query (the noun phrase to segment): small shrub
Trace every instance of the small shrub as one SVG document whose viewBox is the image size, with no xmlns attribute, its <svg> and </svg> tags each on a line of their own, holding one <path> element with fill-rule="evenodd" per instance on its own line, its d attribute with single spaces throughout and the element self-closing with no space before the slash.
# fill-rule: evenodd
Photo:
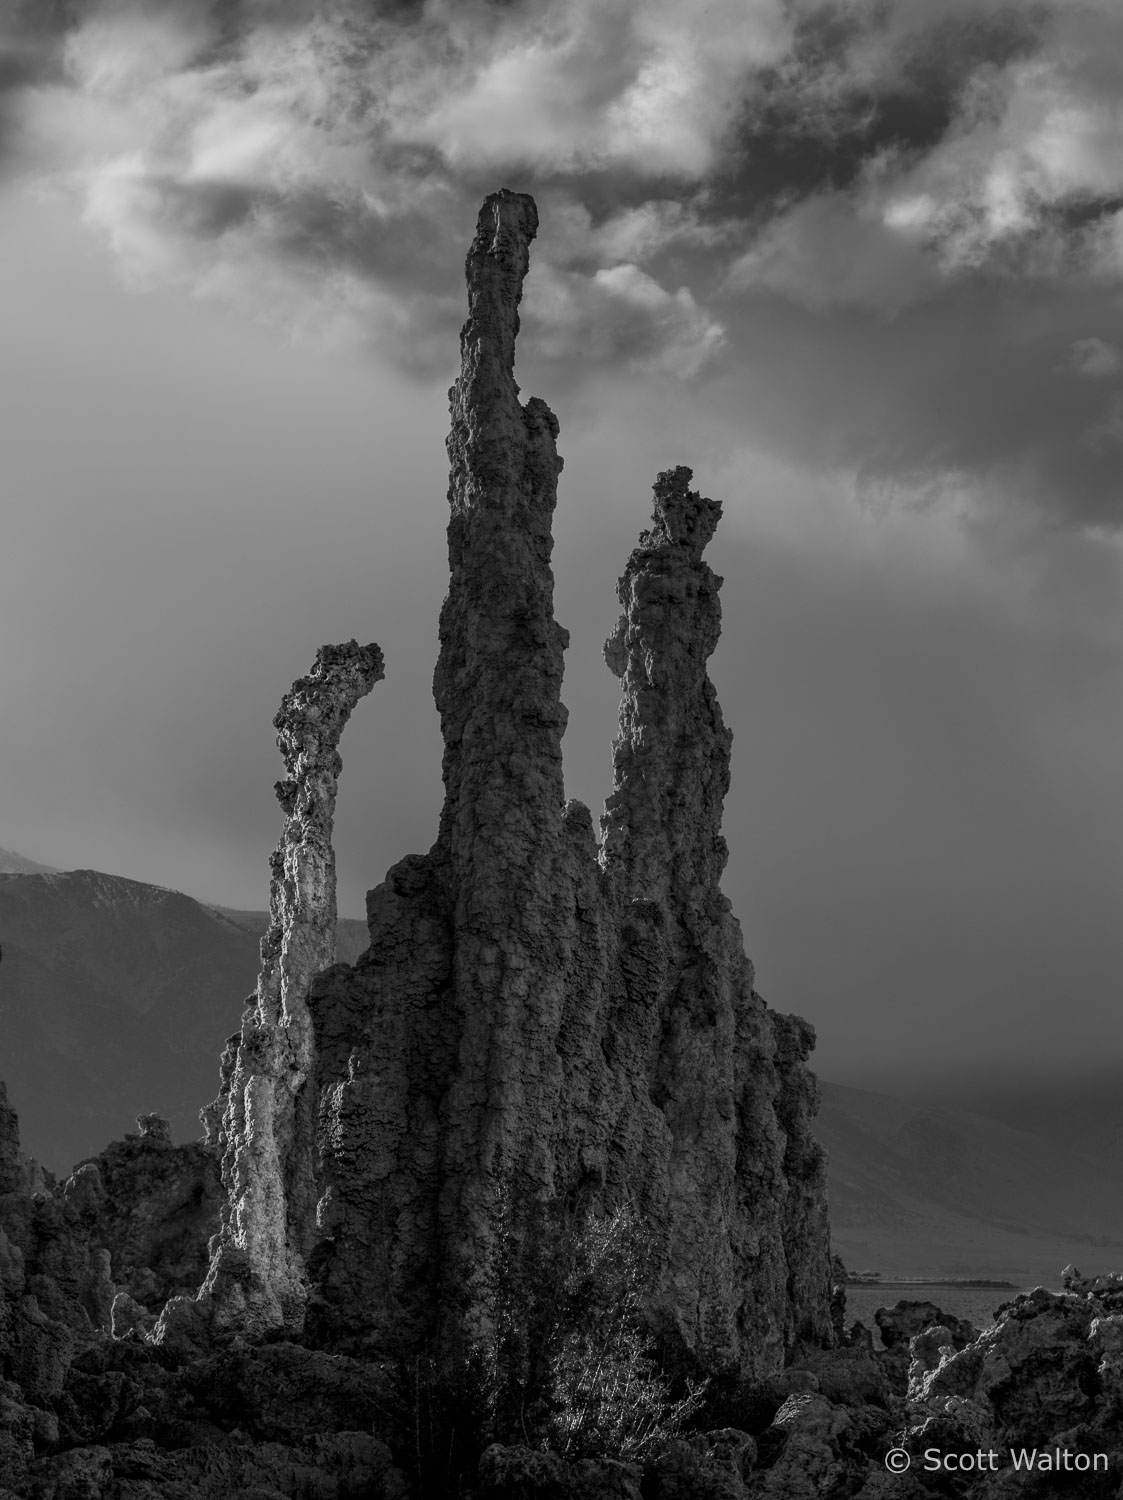
<svg viewBox="0 0 1123 1500">
<path fill-rule="evenodd" d="M 651 1234 L 631 1208 L 621 1207 L 608 1216 L 591 1215 L 572 1203 L 514 1201 L 507 1190 L 497 1195 L 495 1253 L 481 1280 L 492 1314 L 489 1335 L 454 1359 L 431 1350 L 396 1360 L 399 1401 L 395 1417 L 397 1459 L 413 1472 L 425 1496 L 466 1496 L 479 1454 L 492 1442 L 549 1450 L 568 1458 L 607 1457 L 641 1462 L 655 1455 L 683 1430 L 702 1402 L 705 1384 L 688 1381 L 676 1400 L 653 1356 L 643 1308 L 659 1268 Z"/>
<path fill-rule="evenodd" d="M 567 1457 L 609 1457 L 642 1461 L 666 1446 L 681 1430 L 702 1399 L 701 1387 L 691 1386 L 680 1400 L 672 1402 L 666 1381 L 649 1352 L 649 1333 L 643 1316 L 643 1300 L 654 1279 L 656 1264 L 650 1237 L 630 1209 L 620 1208 L 607 1218 L 587 1218 L 574 1242 L 564 1281 L 564 1312 L 560 1332 L 549 1358 L 549 1388 L 552 1401 L 547 1426 L 548 1445 Z"/>
<path fill-rule="evenodd" d="M 674 1402 L 649 1351 L 650 1335 L 644 1319 L 644 1302 L 654 1285 L 659 1265 L 652 1236 L 632 1208 L 621 1206 L 608 1216 L 596 1216 L 567 1201 L 512 1203 L 509 1192 L 502 1192 L 497 1203 L 498 1251 L 491 1278 L 495 1333 L 490 1347 L 476 1352 L 490 1373 L 495 1399 L 494 1440 L 548 1449 L 569 1458 L 596 1457 L 643 1459 L 676 1435 L 702 1399 L 695 1387 Z"/>
</svg>

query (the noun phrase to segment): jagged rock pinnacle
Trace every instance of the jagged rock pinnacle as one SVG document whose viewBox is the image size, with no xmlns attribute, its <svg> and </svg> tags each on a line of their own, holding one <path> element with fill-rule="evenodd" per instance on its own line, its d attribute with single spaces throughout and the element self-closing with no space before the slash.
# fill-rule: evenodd
<svg viewBox="0 0 1123 1500">
<path fill-rule="evenodd" d="M 551 524 L 562 461 L 556 453 L 557 420 L 541 399 L 520 404 L 513 371 L 519 302 L 538 216 L 532 198 L 505 190 L 486 199 L 466 265 L 470 314 L 461 334 L 462 375 L 449 391 L 452 425 L 446 444 L 450 461 L 448 540 L 451 580 L 440 620 L 441 649 L 433 683 L 445 742 L 444 773 L 447 795 L 442 822 L 442 841 L 455 845 L 452 826 L 469 815 L 461 800 L 471 801 L 479 813 L 480 780 L 494 779 L 493 759 L 530 748 L 548 781 L 533 801 L 552 808 L 562 797 L 560 739 L 567 719 L 559 697 L 567 633 L 552 619 Z"/>
<path fill-rule="evenodd" d="M 823 1155 L 810 1134 L 816 1087 L 805 1066 L 812 1030 L 765 1007 L 720 882 L 726 852 L 720 829 L 731 742 L 705 669 L 720 632 L 719 579 L 701 559 L 721 509 L 689 488 L 690 469 L 666 470 L 655 483 L 655 513 L 619 584 L 623 615 L 605 654 L 622 682 L 620 729 L 599 851 L 587 808 L 563 798 L 561 681 L 567 634 L 553 617 L 552 520 L 558 479 L 557 421 L 542 400 L 520 402 L 513 372 L 520 296 L 538 216 L 529 196 L 503 191 L 486 199 L 466 265 L 469 316 L 461 335 L 461 375 L 450 390 L 449 589 L 441 614 L 434 692 L 444 739 L 444 805 L 433 849 L 401 860 L 366 898 L 370 946 L 354 967 L 330 964 L 335 887 L 330 845 L 340 733 L 353 704 L 382 673 L 377 648 L 325 650 L 286 699 L 277 722 L 288 775 L 277 789 L 288 820 L 273 863 L 270 927 L 255 1001 L 223 1059 L 223 1094 L 208 1113 L 208 1130 L 223 1146 L 228 1205 L 203 1295 L 212 1327 L 288 1328 L 338 1349 L 478 1349 L 495 1327 L 498 1268 L 517 1252 L 504 1237 L 502 1204 L 568 1200 L 598 1214 L 630 1204 L 659 1246 L 649 1315 L 697 1357 L 756 1376 L 776 1369 L 799 1336 L 830 1340 L 830 1270 Z M 153 1337 L 189 1340 L 200 1312 L 169 1304 Z"/>
<path fill-rule="evenodd" d="M 310 998 L 319 1109 L 314 1297 L 321 1337 L 333 1345 L 476 1345 L 491 1326 L 501 1202 L 580 1197 L 597 1212 L 631 1202 L 658 1238 L 662 1257 L 653 1313 L 689 1347 L 754 1374 L 776 1368 L 798 1335 L 829 1337 L 830 1274 L 822 1155 L 809 1133 L 815 1086 L 804 1065 L 811 1028 L 770 1012 L 752 988 L 753 973 L 719 881 L 726 855 L 720 827 L 731 743 L 704 666 L 719 637 L 718 579 L 701 559 L 721 508 L 689 490 L 690 469 L 667 470 L 656 482 L 655 517 L 620 582 L 624 616 L 607 650 L 624 690 L 601 857 L 587 808 L 564 799 L 560 745 L 566 717 L 560 696 L 566 633 L 552 617 L 551 526 L 559 469 L 556 419 L 540 399 L 520 403 L 513 372 L 519 302 L 538 216 L 528 196 L 504 191 L 486 199 L 466 264 L 469 316 L 461 336 L 461 375 L 450 391 L 449 592 L 442 610 L 434 691 L 444 738 L 445 799 L 437 842 L 428 855 L 404 858 L 367 898 L 371 947 L 353 969 L 337 965 L 313 983 Z"/>
<path fill-rule="evenodd" d="M 704 665 L 718 643 L 721 615 L 718 592 L 723 581 L 700 558 L 720 519 L 721 505 L 689 489 L 692 470 L 681 467 L 661 473 L 655 484 L 654 525 L 642 535 L 617 589 L 624 611 L 604 650 L 609 668 L 622 679 L 620 733 L 614 748 L 614 785 L 602 821 L 604 868 L 621 877 L 628 899 L 658 899 L 685 913 L 696 909 L 698 892 L 714 898 L 728 852 L 720 831 L 724 795 L 728 792 L 731 739 Z"/>
</svg>

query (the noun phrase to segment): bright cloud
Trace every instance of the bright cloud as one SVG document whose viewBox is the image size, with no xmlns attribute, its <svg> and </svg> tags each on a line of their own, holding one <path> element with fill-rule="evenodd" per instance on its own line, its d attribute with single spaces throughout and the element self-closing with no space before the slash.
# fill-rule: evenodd
<svg viewBox="0 0 1123 1500">
<path fill-rule="evenodd" d="M 312 8 L 298 0 L 76 0 L 50 50 L 46 21 L 14 43 L 20 62 L 4 75 L 9 159 L 69 190 L 135 281 L 172 280 L 317 341 L 370 347 L 418 374 L 444 368 L 461 314 L 460 263 L 481 197 L 500 184 L 534 192 L 543 218 L 526 305 L 526 349 L 580 372 L 594 364 L 688 380 L 749 368 L 765 356 L 746 331 L 763 308 L 794 308 L 812 365 L 838 314 L 868 345 L 910 317 L 935 330 L 957 306 L 999 283 L 1031 313 L 1015 334 L 966 319 L 940 388 L 955 418 L 902 413 L 874 468 L 891 479 L 951 469 L 979 476 L 1081 469 L 1080 494 L 1098 490 L 1097 525 L 1110 512 L 1101 471 L 1114 442 L 1111 412 L 1088 413 L 1081 381 L 1056 379 L 1056 370 L 1107 379 L 1121 337 L 1114 300 L 1123 274 L 1123 12 L 1113 0 L 1047 0 L 1031 9 L 985 0 L 667 0 L 440 0 L 383 8 L 352 0 Z M 987 442 L 956 395 L 968 364 L 1006 394 L 999 440 Z M 844 427 L 836 386 L 831 413 L 808 406 L 813 380 L 792 382 L 793 428 L 828 433 Z M 937 378 L 902 336 L 897 361 L 912 363 L 903 389 L 921 392 Z M 1093 327 L 1103 349 L 1080 349 Z"/>
<path fill-rule="evenodd" d="M 625 263 L 599 270 L 589 277 L 573 271 L 561 271 L 542 260 L 532 267 L 528 280 L 525 325 L 547 357 L 595 364 L 622 361 L 633 369 L 691 379 L 726 345 L 724 328 L 698 305 L 687 287 L 671 293 L 635 264 Z"/>
<path fill-rule="evenodd" d="M 637 182 L 671 175 L 688 188 L 714 165 L 748 75 L 780 54 L 788 37 L 778 0 L 712 6 L 705 29 L 681 3 L 570 0 L 506 10 L 436 3 L 396 21 L 346 3 L 315 17 L 278 3 L 257 4 L 237 33 L 208 5 L 147 5 L 101 0 L 85 6 L 57 44 L 61 75 L 27 90 L 21 99 L 22 140 L 33 167 L 79 194 L 87 222 L 107 236 L 134 282 L 171 277 L 207 295 L 238 296 L 255 313 L 297 326 L 347 328 L 347 308 L 357 321 L 350 333 L 416 365 L 427 300 L 456 285 L 463 236 L 483 192 L 508 176 L 596 169 Z M 721 344 L 720 330 L 687 289 L 669 290 L 648 270 L 646 299 L 597 282 L 591 271 L 648 263 L 669 247 L 714 244 L 723 233 L 694 207 L 667 194 L 594 219 L 572 190 L 544 188 L 566 227 L 535 256 L 582 262 L 561 300 L 576 329 L 612 303 L 603 357 L 622 357 L 691 377 Z M 392 303 L 411 315 L 361 321 Z"/>
<path fill-rule="evenodd" d="M 868 173 L 853 192 L 854 217 L 879 222 L 886 234 L 924 243 L 940 276 L 953 277 L 984 269 L 1046 277 L 1103 274 L 1113 259 L 1103 233 L 1104 216 L 1123 195 L 1123 66 L 1106 74 L 1101 59 L 1078 44 L 1092 40 L 1073 25 L 1073 10 L 1057 7 L 1040 49 L 1030 59 L 1015 58 L 1002 67 L 982 66 L 963 81 L 951 125 L 930 150 L 889 158 L 880 172 Z M 1110 28 L 1116 57 L 1123 55 L 1123 14 L 1118 14 Z"/>
</svg>

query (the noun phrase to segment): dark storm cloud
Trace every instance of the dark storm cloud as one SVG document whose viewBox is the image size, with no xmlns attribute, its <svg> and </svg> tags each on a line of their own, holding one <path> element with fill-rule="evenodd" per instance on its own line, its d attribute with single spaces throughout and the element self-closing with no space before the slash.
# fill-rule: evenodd
<svg viewBox="0 0 1123 1500">
<path fill-rule="evenodd" d="M 1041 8 L 1032 22 L 1000 12 L 988 22 L 928 12 L 926 24 L 900 27 L 909 6 L 886 7 L 881 17 L 899 24 L 864 30 L 828 68 L 824 84 L 814 63 L 784 79 L 775 106 L 766 96 L 748 112 L 766 115 L 765 141 L 806 144 L 804 168 L 771 186 L 773 204 L 763 233 L 739 267 L 744 285 L 758 272 L 771 287 L 820 303 L 859 304 L 878 311 L 940 293 L 941 288 L 980 273 L 1052 284 L 1119 276 L 1118 247 L 1111 244 L 1123 195 L 1123 170 L 1119 166 L 1122 14 L 1090 4 Z M 840 277 L 826 231 L 833 227 L 849 238 L 848 251 L 864 251 L 873 274 Z M 885 262 L 894 256 L 902 268 L 911 261 L 911 278 L 903 273 L 883 301 L 877 286 Z M 738 165 L 752 182 L 754 141 L 743 140 Z M 785 250 L 796 252 L 799 264 L 786 281 L 776 264 Z"/>
<path fill-rule="evenodd" d="M 853 187 L 870 160 L 886 152 L 917 155 L 933 148 L 947 133 L 959 114 L 965 83 L 978 69 L 1002 67 L 1031 54 L 1040 41 L 1045 10 L 1036 6 L 971 15 L 943 15 L 935 5 L 918 26 L 894 37 L 894 8 L 849 8 L 832 4 L 815 8 L 796 20 L 790 50 L 781 62 L 752 79 L 741 117 L 729 140 L 711 204 L 721 214 L 738 213 L 755 223 L 798 196 Z M 881 40 L 886 51 L 874 71 L 863 65 L 860 52 Z"/>
<path fill-rule="evenodd" d="M 45 82 L 62 80 L 62 70 L 58 42 L 66 27 L 69 7 L 58 0 L 47 0 L 40 6 L 25 0 L 0 17 L 0 169 L 16 154 L 21 122 L 20 98 L 25 90 Z"/>
<path fill-rule="evenodd" d="M 727 164 L 719 210 L 764 194 L 722 297 L 709 301 L 736 348 L 766 330 L 788 410 L 771 410 L 774 434 L 788 426 L 792 451 L 817 450 L 822 463 L 860 474 L 879 495 L 946 501 L 991 523 L 1005 514 L 1094 531 L 1122 528 L 1123 401 L 1108 360 L 1095 390 L 1079 375 L 1077 350 L 1092 340 L 1114 347 L 1123 331 L 1119 290 L 1123 277 L 1123 12 L 1090 3 L 1037 8 L 1031 19 L 985 8 L 884 6 L 875 23 L 848 26 L 779 91 L 779 102 L 748 110 L 736 161 Z M 750 380 L 753 400 L 776 404 Z M 765 143 L 751 138 L 756 119 Z"/>
<path fill-rule="evenodd" d="M 596 334 L 592 358 L 694 373 L 721 343 L 720 331 L 682 282 L 664 285 L 647 266 L 665 245 L 650 233 L 605 255 L 614 221 L 654 203 L 648 226 L 668 225 L 667 241 L 682 242 L 681 203 L 711 167 L 744 74 L 782 51 L 787 29 L 773 0 L 745 8 L 726 0 L 713 9 L 714 35 L 696 35 L 687 7 L 563 0 L 543 5 L 335 5 L 310 16 L 306 6 L 276 3 L 158 6 L 88 0 L 56 18 L 55 54 L 63 61 L 61 77 L 21 92 L 25 160 L 79 190 L 87 220 L 109 238 L 131 275 L 175 280 L 242 301 L 257 313 L 332 327 L 423 369 L 440 295 L 458 283 L 464 242 L 481 195 L 503 181 L 536 191 L 562 213 L 573 207 L 564 257 L 547 242 L 535 258 L 552 276 L 541 321 L 553 358 L 565 360 Z M 590 173 L 593 212 L 585 211 L 581 182 Z M 328 305 L 326 320 L 309 308 L 318 300 Z"/>
<path fill-rule="evenodd" d="M 725 373 L 710 385 L 710 405 L 747 438 L 841 476 L 854 476 L 872 506 L 944 504 L 989 524 L 1018 517 L 1021 523 L 1113 531 L 1123 529 L 1123 426 L 1119 417 L 1123 387 L 1123 305 L 1087 287 L 1036 298 L 1028 288 L 1011 287 L 998 297 L 990 287 L 966 284 L 901 310 L 894 318 L 869 317 L 852 308 L 821 310 L 770 298 L 720 308 L 731 346 L 767 348 L 769 361 Z M 822 337 L 826 318 L 834 336 Z"/>
<path fill-rule="evenodd" d="M 316 339 L 372 349 L 415 375 L 443 374 L 459 322 L 462 253 L 482 195 L 501 184 L 535 192 L 545 225 L 528 282 L 523 355 L 552 363 L 558 387 L 578 383 L 591 368 L 753 382 L 789 356 L 759 333 L 805 316 L 797 332 L 805 370 L 780 421 L 832 462 L 915 492 L 955 486 L 984 510 L 1014 493 L 1062 524 L 1117 526 L 1118 395 L 1063 371 L 1078 340 L 1119 341 L 1116 296 L 1123 274 L 1123 13 L 1106 0 L 1014 6 L 983 0 L 845 0 L 829 5 L 762 0 L 713 0 L 702 29 L 686 0 L 541 0 L 537 3 L 336 4 L 311 10 L 298 0 L 203 1 L 76 0 L 17 11 L 11 72 L 9 152 L 79 195 L 84 215 L 136 280 L 176 282 Z M 825 391 L 818 368 L 832 368 L 840 387 Z"/>
</svg>

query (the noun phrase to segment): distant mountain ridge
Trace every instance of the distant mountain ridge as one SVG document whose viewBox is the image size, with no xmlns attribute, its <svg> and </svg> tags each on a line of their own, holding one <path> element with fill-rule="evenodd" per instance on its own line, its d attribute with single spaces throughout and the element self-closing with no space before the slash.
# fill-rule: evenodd
<svg viewBox="0 0 1123 1500">
<path fill-rule="evenodd" d="M 0 874 L 38 874 L 59 873 L 55 868 L 35 862 L 16 852 L 0 848 Z"/>
<path fill-rule="evenodd" d="M 254 990 L 259 964 L 259 940 L 268 925 L 268 914 L 209 907 L 180 892 L 89 869 L 65 872 L 0 873 L 0 1072 L 19 1115 L 24 1148 L 53 1170 L 68 1171 L 74 1162 L 132 1129 L 136 1113 L 156 1111 L 170 1119 L 177 1140 L 199 1136 L 198 1110 L 217 1092 L 219 1057 L 226 1038 L 239 1027 L 244 1001 Z M 365 923 L 345 920 L 339 924 L 338 958 L 351 962 L 367 944 Z"/>
</svg>

